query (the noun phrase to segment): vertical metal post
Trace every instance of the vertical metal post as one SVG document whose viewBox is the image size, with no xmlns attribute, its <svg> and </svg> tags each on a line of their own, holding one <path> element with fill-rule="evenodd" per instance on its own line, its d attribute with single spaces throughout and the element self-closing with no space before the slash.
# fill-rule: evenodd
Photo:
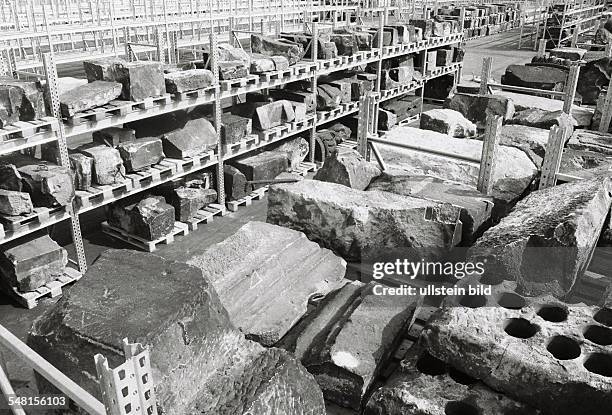
<svg viewBox="0 0 612 415">
<path fill-rule="evenodd" d="M 599 132 L 606 133 L 609 131 L 610 123 L 612 119 L 612 78 L 608 85 L 608 89 L 607 89 L 605 98 L 601 117 L 600 122 L 598 129 Z"/>
<path fill-rule="evenodd" d="M 556 177 L 561 163 L 563 150 L 567 133 L 564 128 L 556 125 L 551 128 L 547 145 L 547 150 L 543 161 L 539 187 L 540 190 L 554 186 L 556 183 L 557 178 Z"/>
<path fill-rule="evenodd" d="M 52 52 L 43 54 L 43 62 L 50 98 L 52 115 L 58 119 L 58 129 L 56 133 L 58 137 L 58 145 L 60 156 L 60 165 L 70 169 L 70 164 L 63 121 L 61 117 L 59 95 L 59 91 L 57 69 Z M 73 240 L 77 257 L 77 264 L 81 273 L 85 273 L 87 269 L 87 263 L 83 244 L 79 217 L 77 213 L 74 209 L 74 205 L 71 204 L 65 207 L 71 218 L 71 227 Z"/>
<path fill-rule="evenodd" d="M 317 79 L 316 70 L 315 70 L 312 77 L 311 84 L 311 88 L 315 105 L 315 112 L 313 121 L 313 125 L 310 132 L 310 150 L 309 161 L 314 164 L 315 160 L 315 148 L 316 142 L 317 116 L 316 110 L 317 102 Z M 312 30 L 311 29 L 312 37 L 311 50 L 311 54 L 312 60 L 316 67 L 318 55 L 318 28 L 317 23 L 313 21 L 311 24 Z M 322 159 L 324 159 L 324 154 L 322 154 Z"/>
<path fill-rule="evenodd" d="M 369 119 L 372 116 L 369 112 L 370 108 L 369 101 L 369 94 L 367 93 L 360 97 L 359 106 L 358 120 L 357 135 L 357 151 L 365 158 L 367 154 L 368 142 L 367 144 Z"/>
<path fill-rule="evenodd" d="M 491 195 L 493 184 L 494 183 L 493 179 L 495 172 L 495 163 L 502 125 L 503 118 L 499 115 L 488 117 L 487 121 L 483 143 L 478 181 L 477 186 L 477 190 L 486 195 Z"/>
<path fill-rule="evenodd" d="M 375 92 L 379 95 L 381 90 L 382 68 L 383 59 L 384 31 L 384 17 L 381 13 L 379 16 L 379 28 L 378 30 L 379 36 L 378 40 L 379 58 L 377 62 L 377 76 L 375 88 Z M 373 131 L 377 131 L 378 121 L 378 104 L 377 101 L 374 105 L 374 110 L 371 116 L 374 127 Z"/>
<path fill-rule="evenodd" d="M 488 94 L 489 88 L 489 83 L 491 75 L 492 65 L 492 57 L 483 57 L 483 63 L 482 67 L 480 85 L 479 90 L 479 94 L 483 95 Z"/>
<path fill-rule="evenodd" d="M 538 43 L 537 56 L 540 57 L 544 57 L 546 53 L 546 49 L 547 39 L 540 39 Z"/>
<path fill-rule="evenodd" d="M 158 26 L 156 28 L 156 42 L 157 56 L 157 60 L 162 63 L 165 62 L 165 44 L 164 33 L 161 28 Z"/>
<path fill-rule="evenodd" d="M 210 34 L 210 41 L 211 71 L 213 72 L 214 92 L 213 115 L 214 113 L 214 125 L 216 133 L 217 145 L 217 182 L 218 204 L 225 208 L 225 199 L 226 199 L 224 183 L 224 150 L 221 138 L 221 114 L 222 110 L 220 93 L 219 70 L 219 53 L 217 41 L 217 36 L 213 30 Z"/>
<path fill-rule="evenodd" d="M 571 63 L 570 70 L 568 76 L 568 80 L 565 86 L 564 91 L 565 95 L 564 96 L 563 112 L 571 115 L 571 111 L 575 97 L 578 80 L 580 69 L 580 63 Z"/>
</svg>

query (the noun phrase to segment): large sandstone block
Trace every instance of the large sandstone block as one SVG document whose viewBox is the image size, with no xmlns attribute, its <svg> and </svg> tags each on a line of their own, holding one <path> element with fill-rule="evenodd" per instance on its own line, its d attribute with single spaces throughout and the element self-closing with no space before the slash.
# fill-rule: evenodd
<svg viewBox="0 0 612 415">
<path fill-rule="evenodd" d="M 166 90 L 169 93 L 174 94 L 207 88 L 211 86 L 213 82 L 213 75 L 211 71 L 206 69 L 190 69 L 188 70 L 180 71 L 164 74 Z"/>
<path fill-rule="evenodd" d="M 151 61 L 143 61 L 127 62 L 121 59 L 112 58 L 89 61 L 84 61 L 85 70 L 89 83 L 97 80 L 118 82 L 122 84 L 121 99 L 127 100 L 140 101 L 150 97 L 156 97 L 166 93 L 166 89 L 163 70 L 161 62 Z"/>
<path fill-rule="evenodd" d="M 320 344 L 312 348 L 302 361 L 307 370 L 314 375 L 326 399 L 347 407 L 357 410 L 361 409 L 363 399 L 370 389 L 375 378 L 380 372 L 397 345 L 409 324 L 417 306 L 417 296 L 402 296 L 376 295 L 376 283 L 366 287 L 344 315 L 334 322 L 332 330 L 321 333 Z"/>
<path fill-rule="evenodd" d="M 249 67 L 244 62 L 240 61 L 220 61 L 218 65 L 219 69 L 220 79 L 225 80 L 237 79 L 245 77 L 249 74 Z"/>
<path fill-rule="evenodd" d="M 460 112 L 450 109 L 432 109 L 421 114 L 420 123 L 420 128 L 434 131 L 449 135 L 452 137 L 463 138 L 471 137 L 476 135 L 477 131 L 476 125 L 464 117 Z"/>
<path fill-rule="evenodd" d="M 155 255 L 128 250 L 110 250 L 101 254 L 85 276 L 58 305 L 47 311 L 34 325 L 29 335 L 28 344 L 43 357 L 94 396 L 101 399 L 93 356 L 99 352 L 109 359 L 112 368 L 123 362 L 122 339 L 138 340 L 149 346 L 155 390 L 159 411 L 169 415 L 195 414 L 243 415 L 250 414 L 325 415 L 322 395 L 313 378 L 288 353 L 278 349 L 265 349 L 256 343 L 245 340 L 243 335 L 234 328 L 213 286 L 198 268 L 182 263 L 169 261 Z M 57 392 L 39 377 L 39 389 L 48 393 Z"/>
<path fill-rule="evenodd" d="M 610 329 L 597 323 L 609 324 L 609 310 L 581 305 L 570 306 L 549 296 L 527 298 L 514 293 L 514 283 L 504 282 L 492 287 L 492 295 L 479 297 L 456 296 L 448 298 L 443 308 L 433 315 L 422 334 L 422 342 L 431 354 L 470 376 L 480 379 L 493 389 L 531 406 L 545 414 L 584 414 L 605 415 L 612 404 L 612 362 L 610 342 L 605 338 L 610 336 Z M 469 278 L 461 283 L 476 285 L 478 278 Z M 461 303 L 471 305 L 461 307 Z"/>
<path fill-rule="evenodd" d="M 24 241 L 19 244 L 4 250 L 0 256 L 0 275 L 10 286 L 15 287 L 19 290 L 25 292 L 34 290 L 64 274 L 64 270 L 67 263 L 67 252 L 47 235 L 29 237 Z"/>
<path fill-rule="evenodd" d="M 314 176 L 314 180 L 318 180 L 340 184 L 359 190 L 365 190 L 373 179 L 380 175 L 381 171 L 378 165 L 367 161 L 356 151 L 349 151 L 341 154 L 335 153 L 330 157 L 326 158 L 323 165 Z"/>
<path fill-rule="evenodd" d="M 122 84 L 115 82 L 95 81 L 70 90 L 59 96 L 60 104 L 60 108 L 61 112 L 64 117 L 71 117 L 80 112 L 93 108 L 104 105 L 120 96 L 122 89 Z"/>
<path fill-rule="evenodd" d="M 277 39 L 257 34 L 251 34 L 251 49 L 254 53 L 258 53 L 269 56 L 283 56 L 287 58 L 290 65 L 296 64 L 301 58 L 304 52 L 304 49 L 302 45 L 285 39 Z"/>
<path fill-rule="evenodd" d="M 4 215 L 15 216 L 28 214 L 33 212 L 33 205 L 29 194 L 24 192 L 20 192 L 8 190 L 0 189 L 0 214 Z"/>
<path fill-rule="evenodd" d="M 117 146 L 127 172 L 132 173 L 145 169 L 160 162 L 164 157 L 163 149 L 161 139 L 150 137 L 148 138 L 142 138 L 132 141 L 121 143 Z"/>
<path fill-rule="evenodd" d="M 600 133 L 596 131 L 580 130 L 576 130 L 567 143 L 567 147 L 574 150 L 581 150 L 597 152 L 605 156 L 612 156 L 612 135 L 605 133 Z"/>
<path fill-rule="evenodd" d="M 271 151 L 266 151 L 259 154 L 245 158 L 233 161 L 233 165 L 244 174 L 247 180 L 269 180 L 273 179 L 279 174 L 288 169 L 288 157 L 282 153 Z M 262 187 L 264 185 L 258 185 L 254 188 Z"/>
<path fill-rule="evenodd" d="M 565 184 L 534 192 L 518 203 L 507 217 L 503 218 L 500 223 L 483 234 L 472 248 L 470 254 L 474 260 L 487 260 L 487 271 L 497 278 L 517 281 L 519 290 L 529 295 L 551 294 L 561 298 L 569 292 L 575 283 L 585 272 L 607 216 L 612 202 L 612 185 L 608 177 Z"/>
<path fill-rule="evenodd" d="M 524 125 L 544 129 L 549 129 L 553 126 L 557 125 L 562 126 L 569 130 L 570 134 L 573 132 L 574 123 L 574 119 L 569 115 L 560 110 L 556 111 L 548 111 L 537 108 L 530 108 L 525 110 L 517 111 L 508 122 L 512 124 Z"/>
<path fill-rule="evenodd" d="M 30 194 L 32 201 L 35 206 L 44 206 L 49 207 L 70 205 L 75 195 L 72 175 L 69 168 L 50 164 L 47 165 L 35 163 L 22 165 L 18 169 L 23 179 L 24 185 L 24 190 Z"/>
<path fill-rule="evenodd" d="M 375 391 L 368 401 L 363 415 L 395 415 L 418 414 L 436 415 L 457 414 L 478 414 L 485 415 L 516 414 L 535 415 L 539 413 L 532 408 L 511 399 L 498 392 L 494 391 L 476 379 L 454 369 L 415 345 L 409 350 L 407 356 L 400 362 L 400 367 L 385 384 L 382 388 Z"/>
<path fill-rule="evenodd" d="M 191 218 L 194 217 L 199 210 L 208 205 L 217 201 L 217 193 L 215 189 L 196 187 L 188 187 L 179 187 L 173 190 L 170 202 L 174 208 L 175 212 L 175 217 L 177 221 L 186 221 Z"/>
<path fill-rule="evenodd" d="M 107 210 L 107 218 L 110 225 L 121 229 L 130 234 L 149 240 L 154 240 L 168 235 L 174 226 L 175 216 L 175 212 L 173 207 L 165 202 L 164 198 L 160 196 L 150 196 L 136 202 L 131 199 L 124 199 L 118 202 L 111 204 Z"/>
<path fill-rule="evenodd" d="M 263 131 L 280 125 L 286 122 L 292 122 L 295 118 L 295 114 L 292 106 L 290 102 L 286 100 L 277 101 L 256 106 L 253 118 L 253 128 Z"/>
<path fill-rule="evenodd" d="M 586 150 L 577 150 L 570 148 L 566 148 L 563 152 L 559 169 L 559 173 L 565 174 L 582 179 L 589 179 L 605 177 L 610 177 L 612 173 L 612 160 L 608 157 L 598 152 Z"/>
<path fill-rule="evenodd" d="M 105 145 L 94 144 L 85 145 L 78 148 L 77 151 L 89 157 L 93 160 L 93 175 L 95 183 L 102 185 L 107 185 L 122 181 L 125 171 L 119 150 Z"/>
<path fill-rule="evenodd" d="M 250 339 L 255 340 L 266 346 L 271 346 L 278 342 L 307 311 L 309 297 L 322 296 L 339 287 L 344 276 L 346 263 L 331 252 L 308 240 L 301 232 L 261 222 L 249 222 L 228 238 L 202 252 L 195 253 L 188 263 L 202 269 L 205 276 L 214 286 L 233 323 Z"/>
<path fill-rule="evenodd" d="M 284 141 L 277 146 L 273 147 L 273 151 L 279 152 L 284 154 L 288 159 L 288 167 L 294 169 L 298 168 L 302 162 L 306 159 L 309 153 L 309 143 L 305 138 L 301 137 L 295 138 Z"/>
<path fill-rule="evenodd" d="M 164 154 L 168 157 L 181 159 L 188 157 L 193 157 L 199 154 L 214 148 L 217 144 L 217 138 L 215 130 L 212 124 L 207 120 L 203 118 L 188 120 L 183 126 L 162 135 L 162 141 Z"/>
<path fill-rule="evenodd" d="M 429 258 L 439 257 L 450 250 L 458 241 L 461 230 L 458 221 L 460 209 L 449 204 L 444 204 L 377 191 L 363 192 L 339 184 L 310 180 L 304 180 L 297 183 L 271 186 L 269 193 L 267 221 L 304 232 L 309 238 L 332 250 L 348 260 L 366 260 L 388 254 L 393 249 L 407 250 Z"/>
<path fill-rule="evenodd" d="M 19 121 L 31 121 L 45 116 L 45 106 L 43 92 L 39 82 L 14 79 L 10 78 L 0 78 L 0 127 Z"/>
<path fill-rule="evenodd" d="M 462 225 L 462 244 L 471 244 L 477 236 L 481 234 L 494 216 L 494 203 L 492 198 L 484 195 L 472 187 L 462 183 L 445 180 L 430 176 L 422 176 L 408 175 L 401 171 L 395 170 L 387 170 L 379 177 L 374 179 L 367 189 L 389 192 L 401 195 L 424 199 L 442 203 L 449 203 L 461 209 L 460 218 Z"/>
<path fill-rule="evenodd" d="M 501 116 L 505 120 L 512 118 L 515 110 L 513 101 L 502 96 L 493 95 L 489 94 L 485 95 L 475 95 L 458 93 L 444 103 L 444 107 L 460 112 L 469 120 L 475 123 L 482 128 L 486 125 L 487 119 L 492 116 L 497 115 Z"/>
<path fill-rule="evenodd" d="M 549 134 L 549 130 L 540 128 L 520 125 L 503 125 L 500 131 L 499 143 L 503 145 L 517 148 L 525 152 L 536 166 L 541 167 L 545 155 Z M 482 140 L 482 136 L 477 138 Z"/>
</svg>

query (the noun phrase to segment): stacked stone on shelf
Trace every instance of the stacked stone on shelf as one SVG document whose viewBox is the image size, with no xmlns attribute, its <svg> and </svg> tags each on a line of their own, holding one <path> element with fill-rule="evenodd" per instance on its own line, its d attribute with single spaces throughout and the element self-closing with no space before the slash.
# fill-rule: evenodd
<svg viewBox="0 0 612 415">
<path fill-rule="evenodd" d="M 0 128 L 18 121 L 30 121 L 38 119 L 46 115 L 44 98 L 42 89 L 38 81 L 30 81 L 7 78 L 0 77 Z"/>
<path fill-rule="evenodd" d="M 243 173 L 247 180 L 251 181 L 268 180 L 272 180 L 280 173 L 287 170 L 288 166 L 288 158 L 286 154 L 274 151 L 266 151 L 246 158 L 242 158 L 237 160 L 233 160 L 232 163 L 235 167 Z M 253 187 L 257 188 L 261 187 L 265 184 L 259 184 Z"/>
<path fill-rule="evenodd" d="M 245 175 L 239 170 L 235 167 L 230 165 L 224 164 L 224 188 L 226 195 L 229 200 L 237 200 L 242 198 L 246 196 L 247 192 L 247 179 Z"/>
<path fill-rule="evenodd" d="M 335 42 L 332 39 L 332 35 L 324 30 L 318 33 L 317 46 L 317 59 L 330 59 L 338 56 L 338 49 Z M 310 34 L 290 33 L 284 33 L 280 35 L 284 38 L 300 45 L 304 51 L 304 57 L 308 59 L 312 59 L 311 45 L 310 45 L 312 37 Z"/>
<path fill-rule="evenodd" d="M 119 150 L 108 146 L 95 143 L 90 143 L 77 148 L 77 151 L 92 159 L 93 161 L 93 180 L 96 184 L 103 185 L 108 185 L 117 183 L 123 181 L 125 173 L 125 168 Z"/>
<path fill-rule="evenodd" d="M 122 230 L 131 235 L 147 240 L 152 241 L 164 237 L 170 233 L 174 227 L 175 215 L 174 207 L 166 203 L 163 197 L 159 196 L 146 196 L 140 200 L 136 200 L 132 198 L 124 199 L 111 204 L 107 210 L 107 217 L 109 225 Z"/>
<path fill-rule="evenodd" d="M 59 96 L 60 104 L 60 108 L 61 112 L 64 117 L 73 117 L 76 113 L 104 105 L 120 96 L 122 90 L 122 86 L 119 82 L 95 81 L 70 90 Z"/>
<path fill-rule="evenodd" d="M 186 221 L 192 218 L 197 214 L 199 210 L 217 201 L 218 196 L 216 190 L 208 188 L 204 188 L 197 186 L 182 186 L 173 190 L 170 199 L 170 204 L 174 207 L 175 213 L 175 219 L 178 221 Z"/>
<path fill-rule="evenodd" d="M 34 208 L 29 194 L 28 193 L 10 190 L 0 189 L 0 214 L 10 216 L 26 215 L 32 213 Z"/>
<path fill-rule="evenodd" d="M 370 182 L 381 174 L 381 169 L 375 164 L 367 161 L 357 152 L 352 150 L 339 154 L 335 154 L 325 159 L 322 167 L 315 173 L 314 180 L 318 180 L 345 185 L 354 189 L 364 190 L 369 186 Z"/>
<path fill-rule="evenodd" d="M 232 144 L 240 141 L 252 133 L 252 119 L 228 113 L 223 113 L 221 119 L 221 139 L 223 144 Z"/>
<path fill-rule="evenodd" d="M 190 69 L 188 70 L 178 71 L 165 74 L 164 75 L 166 89 L 167 93 L 176 94 L 195 90 L 204 89 L 211 86 L 213 82 L 213 76 L 211 70 L 201 69 Z"/>
<path fill-rule="evenodd" d="M 145 169 L 160 162 L 164 157 L 162 142 L 159 138 L 150 137 L 146 138 L 141 138 L 131 141 L 120 143 L 117 147 L 127 173 L 134 173 Z"/>
<path fill-rule="evenodd" d="M 301 59 L 304 52 L 304 48 L 301 44 L 290 41 L 286 39 L 282 39 L 274 38 L 257 34 L 251 34 L 251 49 L 253 52 L 268 56 L 282 56 L 286 57 L 290 65 L 294 65 Z"/>
<path fill-rule="evenodd" d="M 0 277 L 7 284 L 22 292 L 32 291 L 63 275 L 68 260 L 66 250 L 61 247 L 47 235 L 30 235 L 19 243 L 5 249 L 0 255 Z"/>
<path fill-rule="evenodd" d="M 93 141 L 99 144 L 104 144 L 111 147 L 117 147 L 120 143 L 132 141 L 136 139 L 135 130 L 127 128 L 117 127 L 110 127 L 100 130 L 94 131 L 92 135 Z"/>
<path fill-rule="evenodd" d="M 287 122 L 295 121 L 295 113 L 291 102 L 283 99 L 272 102 L 249 102 L 231 107 L 231 113 L 239 116 L 252 119 L 252 128 L 260 131 L 264 131 Z"/>
<path fill-rule="evenodd" d="M 250 73 L 257 74 L 268 72 L 278 71 L 285 70 L 289 68 L 289 63 L 288 59 L 284 56 L 267 56 L 259 54 L 252 54 L 250 62 Z"/>
<path fill-rule="evenodd" d="M 69 156 L 70 167 L 73 174 L 75 190 L 86 191 L 92 187 L 94 175 L 94 161 L 92 158 L 81 153 L 70 153 Z"/>
<path fill-rule="evenodd" d="M 192 157 L 212 149 L 217 145 L 217 136 L 213 125 L 207 120 L 203 118 L 190 119 L 186 121 L 183 126 L 165 133 L 161 137 L 165 157 L 181 159 L 187 157 Z"/>
</svg>

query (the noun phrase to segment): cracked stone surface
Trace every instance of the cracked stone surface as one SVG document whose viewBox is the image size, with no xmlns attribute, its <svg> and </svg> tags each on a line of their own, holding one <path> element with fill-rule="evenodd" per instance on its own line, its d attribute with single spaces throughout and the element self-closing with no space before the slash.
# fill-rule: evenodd
<svg viewBox="0 0 612 415">
<path fill-rule="evenodd" d="M 100 145 L 96 143 L 90 143 L 77 148 L 77 151 L 89 157 L 93 160 L 93 175 L 95 183 L 102 185 L 107 185 L 116 183 L 122 181 L 125 173 L 125 168 L 119 150 L 105 145 Z"/>
<path fill-rule="evenodd" d="M 286 153 L 273 151 L 264 151 L 264 152 L 248 157 L 232 161 L 233 166 L 243 173 L 247 180 L 251 181 L 268 180 L 274 179 L 279 174 L 288 169 L 288 157 Z M 266 184 L 258 184 L 253 187 L 258 188 L 263 186 Z"/>
<path fill-rule="evenodd" d="M 14 216 L 28 214 L 33 212 L 33 206 L 29 193 L 0 189 L 0 214 Z"/>
<path fill-rule="evenodd" d="M 371 181 L 380 175 L 381 171 L 377 164 L 365 160 L 358 152 L 353 150 L 341 153 L 334 153 L 325 159 L 323 166 L 318 170 L 314 176 L 314 180 L 318 180 L 328 182 L 340 184 L 359 190 L 365 190 L 370 185 Z"/>
<path fill-rule="evenodd" d="M 609 177 L 612 173 L 612 160 L 607 156 L 598 151 L 578 150 L 570 148 L 566 148 L 563 152 L 560 165 L 559 172 L 565 174 L 583 179 L 591 179 L 599 177 Z"/>
<path fill-rule="evenodd" d="M 123 199 L 117 202 L 110 204 L 106 212 L 108 221 L 110 225 L 121 229 L 132 235 L 152 241 L 165 236 L 169 234 L 174 227 L 175 213 L 173 206 L 167 204 L 163 197 L 159 196 L 149 196 L 136 201 L 132 198 Z"/>
<path fill-rule="evenodd" d="M 517 148 L 525 152 L 533 163 L 540 168 L 544 158 L 548 141 L 549 133 L 548 129 L 539 128 L 521 125 L 503 125 L 500 132 L 500 139 L 499 143 L 503 145 Z M 481 135 L 478 139 L 484 139 Z"/>
<path fill-rule="evenodd" d="M 420 123 L 420 128 L 434 131 L 449 135 L 452 137 L 463 138 L 471 137 L 476 135 L 477 131 L 476 125 L 464 117 L 460 112 L 450 109 L 432 109 L 421 114 Z"/>
<path fill-rule="evenodd" d="M 535 297 L 522 297 L 513 292 L 517 285 L 509 280 L 492 286 L 492 296 L 448 297 L 443 308 L 434 314 L 422 334 L 422 342 L 431 354 L 510 397 L 530 405 L 546 414 L 584 414 L 603 415 L 608 413 L 612 403 L 612 353 L 610 309 L 578 305 L 570 306 L 549 296 Z M 478 284 L 478 275 L 460 281 L 463 286 Z"/>
<path fill-rule="evenodd" d="M 131 173 L 146 169 L 164 159 L 164 155 L 163 151 L 162 142 L 159 138 L 148 137 L 146 138 L 140 138 L 136 140 L 120 143 L 117 147 L 127 172 Z"/>
<path fill-rule="evenodd" d="M 512 211 L 495 226 L 486 231 L 469 252 L 474 261 L 487 260 L 487 271 L 501 278 L 516 281 L 521 292 L 531 295 L 551 294 L 561 298 L 569 292 L 577 279 L 581 277 L 587 267 L 612 203 L 612 185 L 608 177 L 565 184 L 534 192 L 516 204 Z"/>
<path fill-rule="evenodd" d="M 33 121 L 46 115 L 43 91 L 39 82 L 0 77 L 0 127 L 19 121 Z"/>
<path fill-rule="evenodd" d="M 595 131 L 583 130 L 576 130 L 567 143 L 567 147 L 574 150 L 584 150 L 598 152 L 605 156 L 612 156 L 612 135 Z"/>
<path fill-rule="evenodd" d="M 64 117 L 71 117 L 80 112 L 93 108 L 104 105 L 117 98 L 121 94 L 122 86 L 119 82 L 94 81 L 65 92 L 59 97 L 60 103 L 60 109 Z"/>
<path fill-rule="evenodd" d="M 40 164 L 33 158 L 31 163 L 27 163 L 17 168 L 23 179 L 24 185 L 24 190 L 30 194 L 34 206 L 44 206 L 48 207 L 59 206 L 65 206 L 71 203 L 75 195 L 72 175 L 70 168 L 49 164 Z"/>
<path fill-rule="evenodd" d="M 309 298 L 313 296 L 323 296 L 340 286 L 346 270 L 346 262 L 334 255 L 330 250 L 321 248 L 316 243 L 309 241 L 303 233 L 262 222 L 249 222 L 228 238 L 200 253 L 194 252 L 188 263 L 201 269 L 205 276 L 214 286 L 234 325 L 250 339 L 255 340 L 266 346 L 271 346 L 278 342 L 306 312 Z"/>
<path fill-rule="evenodd" d="M 290 65 L 294 65 L 300 60 L 303 53 L 304 53 L 304 49 L 302 45 L 285 39 L 278 39 L 257 34 L 251 34 L 251 48 L 253 52 L 268 56 L 282 56 L 286 57 Z"/>
<path fill-rule="evenodd" d="M 489 117 L 496 115 L 502 116 L 504 120 L 510 119 L 514 116 L 515 108 L 513 100 L 500 96 L 490 94 L 480 95 L 476 95 L 461 93 L 457 93 L 452 98 L 448 99 L 444 102 L 444 107 L 457 111 L 464 115 L 467 119 L 475 123 L 481 128 L 485 127 Z"/>
<path fill-rule="evenodd" d="M 401 196 L 389 192 L 356 190 L 343 185 L 315 180 L 303 180 L 298 183 L 274 185 L 269 188 L 267 221 L 304 232 L 309 238 L 332 250 L 346 259 L 358 261 L 389 255 L 391 251 L 399 249 L 405 251 L 411 247 L 410 251 L 429 258 L 438 258 L 448 252 L 460 240 L 459 208 L 450 204 L 444 204 L 411 197 Z"/>
<path fill-rule="evenodd" d="M 449 366 L 444 362 L 432 356 L 415 344 L 401 362 L 399 370 L 386 382 L 384 386 L 373 393 L 367 404 L 364 415 L 446 415 L 450 414 L 511 415 L 535 415 L 539 412 L 526 405 L 517 402 L 491 389 L 476 379 L 466 375 Z"/>
<path fill-rule="evenodd" d="M 126 337 L 150 347 L 152 372 L 159 411 L 169 415 L 200 413 L 227 415 L 257 414 L 266 415 L 325 415 L 323 397 L 312 376 L 287 352 L 277 349 L 266 349 L 256 343 L 248 341 L 233 326 L 213 286 L 198 268 L 164 259 L 156 255 L 128 250 L 108 250 L 101 255 L 84 276 L 58 303 L 35 322 L 28 338 L 28 345 L 94 396 L 101 399 L 93 356 L 99 352 L 109 359 L 109 366 L 114 367 L 123 362 L 122 339 Z M 56 392 L 40 377 L 38 381 L 40 391 Z"/>
</svg>

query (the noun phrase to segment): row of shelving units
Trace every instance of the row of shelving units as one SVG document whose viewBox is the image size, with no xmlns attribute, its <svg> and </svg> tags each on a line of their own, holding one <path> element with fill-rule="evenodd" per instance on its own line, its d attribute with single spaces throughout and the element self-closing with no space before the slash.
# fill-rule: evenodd
<svg viewBox="0 0 612 415">
<path fill-rule="evenodd" d="M 42 206 L 16 218 L 2 217 L 0 244 L 18 243 L 20 238 L 33 234 L 61 221 L 71 219 L 79 272 L 86 272 L 87 266 L 79 219 L 85 213 L 160 189 L 165 185 L 205 170 L 215 176 L 214 185 L 218 199 L 210 207 L 221 214 L 229 205 L 224 182 L 225 166 L 246 155 L 301 137 L 308 143 L 309 153 L 305 171 L 314 169 L 333 150 L 324 135 L 339 121 L 355 115 L 361 110 L 358 97 L 349 85 L 348 97 L 319 108 L 316 99 L 319 86 L 332 85 L 343 91 L 347 76 L 356 84 L 363 81 L 380 96 L 375 109 L 406 95 L 413 95 L 420 103 L 413 108 L 410 121 L 418 117 L 429 82 L 440 77 L 451 77 L 450 86 L 460 78 L 462 53 L 456 51 L 463 42 L 463 34 L 452 31 L 449 23 L 446 36 L 434 36 L 432 32 L 419 39 L 410 34 L 405 23 L 397 22 L 385 27 L 385 12 L 380 8 L 369 18 L 345 4 L 341 10 L 352 10 L 354 18 L 337 19 L 335 7 L 329 7 L 328 21 L 321 21 L 321 15 L 309 14 L 311 20 L 301 24 L 302 32 L 297 34 L 288 27 L 282 32 L 277 24 L 272 32 L 285 39 L 306 39 L 304 51 L 297 61 L 281 69 L 234 76 L 225 75 L 222 63 L 226 52 L 247 54 L 249 37 L 278 39 L 274 36 L 262 36 L 259 30 L 249 31 L 248 18 L 233 17 L 226 19 L 227 31 L 217 31 L 213 22 L 199 40 L 181 42 L 181 37 L 187 30 L 179 24 L 158 24 L 149 44 L 145 38 L 128 37 L 125 57 L 136 65 L 160 63 L 171 72 L 212 70 L 212 83 L 204 87 L 136 99 L 114 99 L 104 104 L 67 114 L 63 100 L 64 82 L 57 74 L 62 71 L 57 61 L 66 63 L 61 52 L 43 52 L 44 72 L 17 59 L 10 48 L 4 50 L 2 66 L 5 76 L 14 76 L 31 85 L 45 84 L 53 115 L 5 125 L 1 130 L 0 154 L 4 158 L 16 151 L 51 154 L 50 145 L 58 144 L 60 156 L 55 159 L 61 168 L 76 168 L 69 154 L 92 154 L 75 148 L 80 139 L 111 130 L 153 123 L 161 117 L 171 117 L 206 107 L 207 119 L 212 120 L 216 133 L 215 143 L 206 151 L 181 157 L 169 155 L 148 167 L 132 172 L 121 173 L 122 179 L 106 183 L 94 183 L 85 190 L 76 190 L 73 201 L 66 205 Z M 299 117 L 288 118 L 270 128 L 252 128 L 236 142 L 224 141 L 225 120 L 235 116 L 234 109 L 248 104 L 251 97 L 271 97 L 275 91 L 315 102 L 315 106 Z M 371 40 L 371 45 L 361 50 L 354 48 L 331 57 L 318 52 L 318 48 L 329 45 L 329 37 L 335 30 L 340 38 L 355 31 Z M 95 53 L 93 62 L 109 61 L 105 54 Z M 402 117 L 392 122 L 408 121 L 408 117 Z M 116 60 L 119 53 L 112 53 L 110 60 Z M 136 32 L 135 24 L 128 30 Z"/>
<path fill-rule="evenodd" d="M 586 33 L 596 30 L 599 26 L 603 17 L 602 13 L 607 7 L 605 2 L 601 0 L 566 0 L 562 2 L 556 2 L 552 1 L 548 3 L 546 18 L 540 25 L 538 39 L 545 39 L 547 48 L 561 47 L 565 45 L 576 45 L 579 41 L 580 36 Z"/>
</svg>

